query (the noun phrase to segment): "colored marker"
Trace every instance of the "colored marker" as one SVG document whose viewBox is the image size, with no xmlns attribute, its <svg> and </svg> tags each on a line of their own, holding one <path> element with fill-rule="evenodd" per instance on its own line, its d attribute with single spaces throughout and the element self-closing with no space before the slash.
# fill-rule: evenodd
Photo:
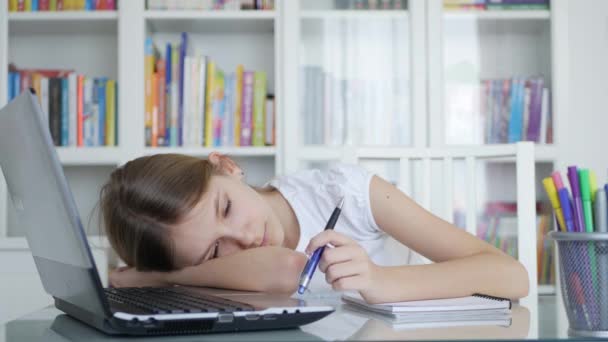
<svg viewBox="0 0 608 342">
<path fill-rule="evenodd" d="M 580 184 L 577 167 L 575 166 L 569 166 L 567 172 L 570 185 L 572 192 L 574 208 L 574 217 L 575 227 L 577 232 L 582 232 L 586 231 L 585 226 L 582 201 L 580 189 Z"/>
<path fill-rule="evenodd" d="M 596 193 L 598 189 L 597 182 L 597 178 L 595 173 L 593 170 L 589 170 L 589 181 L 590 185 L 591 197 L 592 202 L 594 202 L 596 199 Z"/>
<path fill-rule="evenodd" d="M 555 211 L 558 223 L 559 230 L 564 232 L 567 230 L 563 214 L 559 200 L 556 187 L 551 177 L 547 177 L 542 181 L 550 201 Z"/>
<path fill-rule="evenodd" d="M 586 232 L 591 233 L 594 231 L 593 217 L 593 213 L 591 195 L 589 169 L 579 169 L 580 188 L 582 201 Z"/>
<path fill-rule="evenodd" d="M 592 328 L 591 321 L 586 305 L 583 288 L 579 277 L 577 273 L 571 273 L 570 275 L 571 281 L 571 285 L 573 288 L 575 299 L 577 303 L 583 311 L 585 321 L 589 330 Z"/>
<path fill-rule="evenodd" d="M 573 217 L 572 207 L 569 194 L 568 189 L 562 188 L 558 190 L 558 195 L 560 202 L 565 223 L 566 231 L 569 232 L 575 232 L 574 215 Z"/>
</svg>

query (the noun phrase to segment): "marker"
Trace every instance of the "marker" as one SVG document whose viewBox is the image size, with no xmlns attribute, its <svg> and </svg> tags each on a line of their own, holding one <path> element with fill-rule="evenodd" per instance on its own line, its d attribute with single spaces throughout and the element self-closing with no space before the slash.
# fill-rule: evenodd
<svg viewBox="0 0 608 342">
<path fill-rule="evenodd" d="M 586 230 L 585 226 L 582 201 L 580 189 L 580 185 L 577 167 L 575 166 L 569 166 L 567 172 L 570 185 L 572 192 L 574 208 L 574 217 L 575 227 L 577 232 L 583 232 Z"/>
<path fill-rule="evenodd" d="M 593 216 L 592 202 L 591 195 L 589 169 L 580 169 L 579 172 L 580 183 L 581 187 L 580 188 L 583 207 L 583 211 L 585 223 L 585 232 L 591 233 L 594 231 Z"/>
<path fill-rule="evenodd" d="M 317 267 L 323 253 L 325 246 L 317 248 L 309 260 L 308 260 L 300 277 L 298 293 L 302 295 L 307 288 Z M 334 210 L 331 215 L 329 220 L 324 230 L 334 229 L 334 227 L 338 219 L 341 212 L 342 207 L 344 203 L 344 198 L 342 198 L 338 206 Z"/>
<path fill-rule="evenodd" d="M 576 230 L 574 221 L 574 217 L 572 209 L 572 205 L 570 200 L 570 196 L 567 188 L 565 188 L 560 174 L 558 171 L 552 173 L 552 177 L 556 188 L 558 192 L 558 196 L 561 206 L 562 212 L 564 217 L 566 232 L 575 232 Z"/>
<path fill-rule="evenodd" d="M 571 282 L 571 286 L 573 287 L 576 302 L 582 310 L 587 326 L 587 328 L 591 330 L 592 326 L 590 317 L 586 305 L 583 288 L 579 277 L 577 273 L 570 273 Z"/>
<path fill-rule="evenodd" d="M 553 179 L 551 177 L 547 177 L 542 181 L 550 201 L 555 211 L 558 223 L 559 230 L 565 232 L 567 229 L 564 218 L 557 192 Z"/>
<path fill-rule="evenodd" d="M 596 193 L 598 189 L 597 182 L 597 178 L 595 173 L 593 170 L 589 170 L 589 181 L 590 185 L 591 197 L 592 202 L 594 202 L 596 199 Z"/>
</svg>

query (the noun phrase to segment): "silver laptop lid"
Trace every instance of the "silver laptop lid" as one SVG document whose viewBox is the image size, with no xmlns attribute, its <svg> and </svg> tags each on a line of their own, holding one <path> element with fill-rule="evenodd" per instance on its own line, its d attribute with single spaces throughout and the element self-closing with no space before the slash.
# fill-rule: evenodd
<svg viewBox="0 0 608 342">
<path fill-rule="evenodd" d="M 95 264 L 90 251 L 74 200 L 66 180 L 47 126 L 44 122 L 40 106 L 33 90 L 24 92 L 0 111 L 0 166 L 5 177 L 9 194 L 15 208 L 19 224 L 23 227 L 41 279 L 46 292 L 57 298 L 60 298 L 94 314 L 108 315 L 109 311 Z"/>
</svg>

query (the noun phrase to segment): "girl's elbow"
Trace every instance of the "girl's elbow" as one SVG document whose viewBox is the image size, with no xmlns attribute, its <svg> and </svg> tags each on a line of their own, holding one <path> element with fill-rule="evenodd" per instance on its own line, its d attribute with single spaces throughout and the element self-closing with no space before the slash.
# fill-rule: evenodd
<svg viewBox="0 0 608 342">
<path fill-rule="evenodd" d="M 529 294 L 529 283 L 530 283 L 528 271 L 520 261 L 516 261 L 515 270 L 515 276 L 519 281 L 515 282 L 515 284 L 519 284 L 514 288 L 513 299 L 517 299 L 525 297 Z"/>
<path fill-rule="evenodd" d="M 284 256 L 281 260 L 282 265 L 278 280 L 271 290 L 271 292 L 287 293 L 292 294 L 298 289 L 299 277 L 307 261 L 307 257 L 303 253 L 293 252 Z"/>
</svg>

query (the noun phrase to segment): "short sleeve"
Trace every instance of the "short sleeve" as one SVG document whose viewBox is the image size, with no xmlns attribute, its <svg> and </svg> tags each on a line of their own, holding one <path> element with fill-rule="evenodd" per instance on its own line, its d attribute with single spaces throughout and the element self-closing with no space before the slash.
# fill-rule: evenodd
<svg viewBox="0 0 608 342">
<path fill-rule="evenodd" d="M 381 231 L 373 217 L 370 198 L 370 188 L 371 180 L 374 175 L 361 166 L 350 164 L 340 164 L 328 170 L 328 184 L 327 191 L 334 192 L 342 190 L 352 203 L 349 209 L 358 212 L 359 220 L 367 226 L 374 232 L 379 232 Z"/>
</svg>

